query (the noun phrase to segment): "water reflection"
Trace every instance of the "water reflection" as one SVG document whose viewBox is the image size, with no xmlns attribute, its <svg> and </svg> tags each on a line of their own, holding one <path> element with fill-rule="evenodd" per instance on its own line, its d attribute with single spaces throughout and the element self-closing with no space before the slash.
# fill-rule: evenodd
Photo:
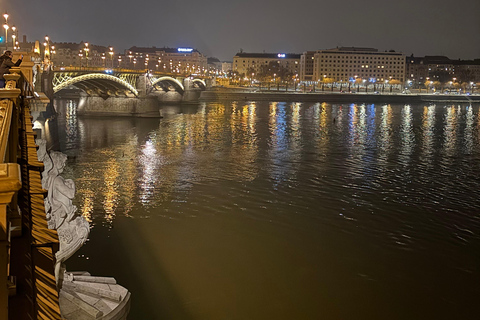
<svg viewBox="0 0 480 320">
<path fill-rule="evenodd" d="M 459 106 L 452 105 L 445 108 L 448 110 L 445 114 L 445 124 L 443 132 L 443 152 L 447 158 L 446 157 L 446 161 L 448 161 L 448 157 L 453 157 L 457 144 L 457 137 L 459 114 L 461 111 Z"/>
<path fill-rule="evenodd" d="M 141 167 L 142 171 L 139 181 L 139 194 L 140 202 L 144 205 L 148 205 L 152 200 L 154 194 L 155 186 L 157 179 L 157 172 L 159 164 L 161 160 L 161 156 L 158 155 L 154 143 L 149 139 L 141 149 L 142 153 L 139 158 L 139 163 Z"/>
<path fill-rule="evenodd" d="M 377 152 L 378 154 L 378 164 L 380 171 L 386 170 L 388 163 L 388 158 L 391 152 L 392 146 L 392 138 L 393 132 L 392 128 L 393 116 L 392 107 L 389 105 L 383 105 L 381 108 L 381 115 L 379 127 L 378 148 Z"/>
<path fill-rule="evenodd" d="M 300 156 L 301 142 L 301 125 L 300 104 L 293 103 L 290 106 L 285 103 L 270 103 L 269 110 L 269 129 L 270 133 L 269 150 L 269 154 L 271 165 L 270 174 L 275 188 L 279 187 L 283 182 L 293 181 Z"/>
<path fill-rule="evenodd" d="M 46 131 L 70 130 L 71 141 L 60 134 L 53 143 L 71 155 L 68 175 L 75 179 L 78 191 L 76 206 L 93 223 L 92 240 L 82 249 L 90 256 L 104 254 L 106 245 L 121 249 L 122 254 L 105 264 L 105 269 L 119 273 L 117 277 L 123 284 L 130 279 L 132 288 L 139 283 L 132 305 L 133 318 L 156 318 L 145 314 L 142 302 L 162 309 L 171 308 L 192 311 L 192 318 L 207 319 L 220 312 L 226 313 L 237 298 L 267 317 L 275 307 L 257 304 L 266 296 L 273 296 L 285 309 L 285 318 L 295 318 L 304 309 L 306 315 L 319 315 L 318 299 L 328 292 L 334 298 L 322 300 L 324 306 L 334 300 L 349 318 L 355 318 L 360 296 L 372 302 L 371 314 L 376 314 L 379 299 L 388 295 L 397 304 L 394 310 L 402 310 L 413 291 L 420 301 L 433 296 L 435 301 L 454 300 L 458 303 L 479 295 L 471 280 L 476 267 L 471 244 L 478 242 L 480 195 L 478 183 L 480 117 L 477 105 L 343 105 L 319 103 L 242 102 L 205 104 L 189 107 L 169 107 L 164 119 L 76 118 L 66 112 L 59 113 L 66 119 L 44 126 Z M 453 270 L 457 273 L 450 286 L 463 289 L 436 291 L 437 279 Z M 173 307 L 164 300 L 172 291 L 162 291 L 167 281 L 178 293 L 179 303 Z M 249 308 L 239 311 L 239 318 L 250 319 Z M 104 232 L 114 237 L 116 241 L 104 241 Z M 131 270 L 143 275 L 149 269 L 148 281 Z M 457 292 L 467 292 L 464 298 L 456 298 Z M 439 273 L 426 277 L 432 269 Z M 344 287 L 356 287 L 355 293 Z M 334 319 L 334 311 L 325 316 Z M 391 291 L 391 283 L 399 285 Z"/>
<path fill-rule="evenodd" d="M 474 118 L 474 113 L 472 105 L 466 106 L 465 123 L 464 138 L 463 149 L 464 154 L 469 155 L 473 154 L 474 146 L 474 123 L 475 119 Z"/>
<path fill-rule="evenodd" d="M 423 106 L 422 125 L 422 139 L 421 158 L 423 163 L 428 166 L 432 165 L 432 158 L 434 149 L 434 133 L 435 135 L 434 129 L 435 113 L 436 107 L 434 104 L 429 106 Z"/>
<path fill-rule="evenodd" d="M 413 129 L 413 118 L 412 111 L 410 105 L 405 105 L 402 110 L 402 114 L 401 117 L 402 121 L 400 131 L 401 147 L 399 157 L 400 157 L 400 161 L 403 165 L 407 166 L 410 162 L 412 153 L 414 149 L 415 143 L 415 137 Z"/>
</svg>

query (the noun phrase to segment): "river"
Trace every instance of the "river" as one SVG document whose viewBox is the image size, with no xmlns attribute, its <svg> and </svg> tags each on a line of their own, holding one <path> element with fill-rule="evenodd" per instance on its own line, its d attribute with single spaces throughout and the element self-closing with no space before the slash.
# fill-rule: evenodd
<svg viewBox="0 0 480 320">
<path fill-rule="evenodd" d="M 64 175 L 75 180 L 77 189 L 76 206 L 91 223 L 90 239 L 67 263 L 68 270 L 86 270 L 95 275 L 113 277 L 132 292 L 131 319 L 478 319 L 480 315 L 480 118 L 479 104 L 397 105 L 253 102 L 204 103 L 187 106 L 165 106 L 162 119 L 117 118 L 84 118 L 75 116 L 76 101 L 56 100 L 58 117 L 42 125 L 50 147 L 70 155 Z"/>
</svg>

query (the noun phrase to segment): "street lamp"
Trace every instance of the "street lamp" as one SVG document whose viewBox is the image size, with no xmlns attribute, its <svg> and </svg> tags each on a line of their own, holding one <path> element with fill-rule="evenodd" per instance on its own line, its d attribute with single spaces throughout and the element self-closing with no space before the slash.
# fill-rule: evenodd
<svg viewBox="0 0 480 320">
<path fill-rule="evenodd" d="M 5 23 L 3 27 L 4 27 L 5 31 L 5 48 L 7 51 L 8 47 L 8 28 L 9 30 L 8 22 L 8 18 L 9 16 L 7 12 L 5 12 L 5 14 L 3 16 L 5 20 Z"/>
<path fill-rule="evenodd" d="M 15 49 L 17 49 L 16 43 L 17 43 L 16 39 L 17 35 L 16 34 L 16 27 L 14 26 L 12 26 L 12 33 L 13 31 L 12 38 L 12 45 L 15 51 Z"/>
<path fill-rule="evenodd" d="M 47 34 L 45 37 L 44 48 L 45 46 L 44 51 L 44 59 L 50 59 L 50 47 L 49 45 L 50 39 Z"/>
<path fill-rule="evenodd" d="M 111 60 L 111 67 L 114 68 L 113 57 L 114 54 L 113 47 L 109 47 L 109 53 Z"/>
<path fill-rule="evenodd" d="M 80 49 L 79 52 L 78 57 L 79 55 L 80 61 L 80 70 L 82 67 L 82 62 L 83 54 L 83 50 Z"/>
<path fill-rule="evenodd" d="M 55 46 L 51 46 L 50 48 L 51 50 L 50 54 L 51 52 L 51 59 L 53 63 L 54 54 L 56 53 L 55 48 Z"/>
<path fill-rule="evenodd" d="M 85 47 L 84 49 L 86 60 L 86 66 L 88 69 L 88 61 L 89 49 L 90 51 L 89 47 L 89 43 L 85 43 Z"/>
<path fill-rule="evenodd" d="M 6 51 L 8 49 L 7 45 L 8 47 L 8 31 L 9 27 L 8 24 L 4 24 L 3 26 L 5 30 L 5 49 Z"/>
</svg>

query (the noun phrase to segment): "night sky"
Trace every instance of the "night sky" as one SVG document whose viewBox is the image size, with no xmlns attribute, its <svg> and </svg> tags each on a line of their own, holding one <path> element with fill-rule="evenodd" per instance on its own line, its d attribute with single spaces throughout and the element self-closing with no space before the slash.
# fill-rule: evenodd
<svg viewBox="0 0 480 320">
<path fill-rule="evenodd" d="M 9 24 L 14 24 L 19 30 L 19 37 L 26 33 L 28 41 L 42 40 L 46 34 L 55 42 L 77 42 L 84 41 L 99 45 L 114 46 L 117 53 L 132 46 L 193 47 L 208 56 L 231 61 L 234 55 L 241 49 L 246 52 L 270 52 L 301 53 L 308 50 L 317 50 L 345 46 L 372 47 L 383 51 L 391 49 L 416 56 L 433 55 L 445 55 L 452 59 L 467 59 L 480 58 L 480 0 L 447 1 L 443 0 L 349 0 L 331 1 L 297 0 L 293 1 L 251 0 L 238 1 L 218 0 L 149 1 L 145 0 L 126 1 L 122 0 L 26 0 L 12 1 L 0 0 L 0 12 L 7 10 L 10 15 Z"/>
</svg>

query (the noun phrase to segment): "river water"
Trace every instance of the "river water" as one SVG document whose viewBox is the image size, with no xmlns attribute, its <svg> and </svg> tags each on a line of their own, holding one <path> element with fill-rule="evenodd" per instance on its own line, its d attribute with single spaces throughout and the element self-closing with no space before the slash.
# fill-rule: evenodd
<svg viewBox="0 0 480 320">
<path fill-rule="evenodd" d="M 480 105 L 453 104 L 421 105 L 333 105 L 322 103 L 229 102 L 165 107 L 163 119 L 107 118 L 83 118 L 75 116 L 76 101 L 56 100 L 59 115 L 56 120 L 45 123 L 44 132 L 50 146 L 70 155 L 64 177 L 74 178 L 77 189 L 76 206 L 91 223 L 90 240 L 66 263 L 69 270 L 86 270 L 97 276 L 112 276 L 132 292 L 131 319 L 480 319 Z"/>
</svg>

